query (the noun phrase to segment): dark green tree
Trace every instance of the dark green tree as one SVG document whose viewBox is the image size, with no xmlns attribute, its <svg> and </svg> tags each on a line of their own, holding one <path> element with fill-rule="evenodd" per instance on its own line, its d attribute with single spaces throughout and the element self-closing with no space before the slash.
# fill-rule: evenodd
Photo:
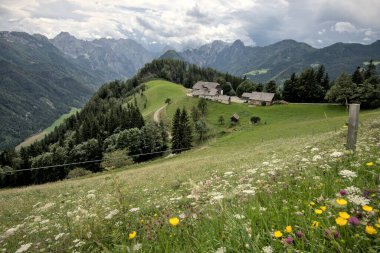
<svg viewBox="0 0 380 253">
<path fill-rule="evenodd" d="M 200 98 L 198 104 L 198 106 L 197 106 L 202 116 L 205 117 L 207 113 L 208 110 L 207 105 L 206 99 L 202 98 Z"/>
</svg>

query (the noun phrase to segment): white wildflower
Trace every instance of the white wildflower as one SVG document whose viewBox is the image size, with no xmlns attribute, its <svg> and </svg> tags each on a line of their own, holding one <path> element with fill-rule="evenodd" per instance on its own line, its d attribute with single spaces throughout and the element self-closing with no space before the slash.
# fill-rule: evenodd
<svg viewBox="0 0 380 253">
<path fill-rule="evenodd" d="M 118 209 L 114 209 L 116 210 L 112 210 L 106 217 L 105 215 L 105 219 L 111 220 L 109 219 L 111 219 L 120 212 L 119 211 Z"/>
<path fill-rule="evenodd" d="M 225 247 L 221 247 L 219 248 L 214 252 L 217 253 L 226 253 L 227 251 Z"/>
<path fill-rule="evenodd" d="M 51 207 L 56 206 L 54 205 L 56 204 L 51 202 L 46 204 L 42 207 L 38 208 L 39 211 L 46 211 L 50 209 Z"/>
<path fill-rule="evenodd" d="M 94 190 L 90 190 L 86 193 L 91 194 L 93 194 L 97 191 L 93 189 Z"/>
<path fill-rule="evenodd" d="M 133 251 L 138 251 L 142 248 L 142 244 L 140 243 L 136 243 L 133 247 Z"/>
<path fill-rule="evenodd" d="M 323 158 L 319 155 L 314 155 L 312 159 L 313 162 L 314 160 L 314 162 L 322 159 Z"/>
<path fill-rule="evenodd" d="M 359 195 L 363 192 L 360 190 L 360 188 L 354 186 L 350 186 L 344 189 L 346 190 L 348 194 L 353 195 Z"/>
<path fill-rule="evenodd" d="M 231 171 L 227 171 L 229 172 L 225 172 L 224 175 L 225 176 L 229 176 L 233 175 L 233 172 Z"/>
<path fill-rule="evenodd" d="M 357 205 L 360 206 L 368 205 L 370 202 L 370 200 L 366 198 L 359 195 L 348 195 L 347 197 L 349 202 Z"/>
<path fill-rule="evenodd" d="M 320 149 L 315 147 L 311 149 L 311 152 L 318 152 L 319 150 Z"/>
<path fill-rule="evenodd" d="M 239 220 L 246 218 L 245 217 L 245 216 L 240 214 L 236 214 L 232 216 L 235 216 L 233 217 Z"/>
<path fill-rule="evenodd" d="M 132 208 L 128 211 L 132 212 L 136 212 L 140 210 L 140 208 L 138 207 L 134 207 L 136 208 Z"/>
<path fill-rule="evenodd" d="M 350 180 L 351 182 L 353 178 L 357 177 L 357 173 L 346 169 L 342 170 L 339 173 L 339 175 Z"/>
<path fill-rule="evenodd" d="M 183 213 L 182 212 L 179 216 L 180 219 L 185 219 L 186 217 L 187 216 Z"/>
<path fill-rule="evenodd" d="M 264 207 L 263 207 L 261 207 L 259 208 L 260 212 L 264 212 L 268 209 Z"/>
<path fill-rule="evenodd" d="M 225 197 L 221 194 L 219 195 L 217 195 L 212 198 L 214 200 L 220 200 L 224 198 Z"/>
<path fill-rule="evenodd" d="M 263 162 L 262 165 L 267 166 L 271 165 L 270 164 L 269 162 Z"/>
<path fill-rule="evenodd" d="M 85 243 L 84 241 L 79 241 L 79 243 L 78 241 L 74 247 L 80 247 L 86 244 Z"/>
<path fill-rule="evenodd" d="M 251 189 L 249 189 L 241 191 L 245 194 L 250 195 L 254 195 L 255 194 L 255 190 Z"/>
<path fill-rule="evenodd" d="M 21 227 L 23 226 L 19 224 L 20 225 L 18 225 L 15 227 L 9 228 L 11 229 L 6 230 L 4 234 L 0 236 L 0 243 L 1 241 L 1 240 L 5 239 L 10 236 L 11 236 L 17 232 L 20 228 Z"/>
<path fill-rule="evenodd" d="M 32 244 L 33 243 L 29 243 L 25 244 L 21 245 L 21 247 L 14 253 L 20 253 L 28 251 Z"/>
<path fill-rule="evenodd" d="M 49 222 L 51 220 L 48 219 L 44 219 L 46 220 L 43 220 L 39 223 L 41 224 L 45 224 Z"/>
<path fill-rule="evenodd" d="M 265 253 L 273 253 L 273 250 L 271 246 L 266 246 L 262 248 L 262 252 Z"/>
<path fill-rule="evenodd" d="M 91 193 L 87 195 L 86 198 L 89 199 L 95 199 L 96 198 L 95 194 Z"/>
<path fill-rule="evenodd" d="M 336 151 L 330 154 L 330 156 L 334 158 L 339 158 L 343 156 L 344 155 L 343 152 L 340 152 Z"/>
<path fill-rule="evenodd" d="M 59 234 L 55 236 L 55 240 L 58 240 L 66 234 L 64 233 L 59 233 Z"/>
</svg>

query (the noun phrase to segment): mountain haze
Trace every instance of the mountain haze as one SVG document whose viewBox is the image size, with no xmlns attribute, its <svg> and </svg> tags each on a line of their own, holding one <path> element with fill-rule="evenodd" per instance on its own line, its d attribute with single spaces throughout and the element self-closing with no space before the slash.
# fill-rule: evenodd
<svg viewBox="0 0 380 253">
<path fill-rule="evenodd" d="M 94 72 L 94 75 L 98 76 L 104 82 L 114 79 L 125 79 L 132 76 L 146 63 L 154 59 L 155 54 L 147 50 L 142 46 L 133 40 L 129 39 L 107 39 L 103 38 L 91 41 L 87 41 L 78 39 L 66 32 L 62 32 L 53 39 L 49 41 L 69 58 L 73 60 L 84 69 L 90 72 Z"/>
<path fill-rule="evenodd" d="M 203 46 L 197 49 L 166 53 L 160 58 L 179 58 L 192 63 L 202 66 L 212 67 L 218 70 L 240 76 L 245 75 L 251 79 L 258 82 L 266 82 L 272 79 L 279 81 L 285 80 L 294 72 L 299 72 L 306 68 L 323 64 L 332 79 L 335 79 L 338 75 L 344 71 L 350 73 L 354 71 L 357 66 L 362 66 L 364 62 L 372 59 L 376 60 L 380 59 L 380 42 L 378 41 L 370 45 L 339 43 L 320 49 L 315 48 L 305 43 L 297 42 L 293 40 L 284 40 L 268 46 L 258 47 L 245 46 L 242 41 L 238 40 L 233 43 L 229 44 L 218 41 Z"/>
</svg>

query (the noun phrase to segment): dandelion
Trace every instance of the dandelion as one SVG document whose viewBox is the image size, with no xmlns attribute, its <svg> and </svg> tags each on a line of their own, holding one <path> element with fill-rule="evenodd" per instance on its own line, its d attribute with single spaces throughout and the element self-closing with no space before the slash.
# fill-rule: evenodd
<svg viewBox="0 0 380 253">
<path fill-rule="evenodd" d="M 339 212 L 339 217 L 340 217 L 344 219 L 349 219 L 350 217 L 350 215 L 346 212 Z"/>
<path fill-rule="evenodd" d="M 365 205 L 361 207 L 363 208 L 362 209 L 367 212 L 371 212 L 373 209 L 371 206 Z"/>
<path fill-rule="evenodd" d="M 274 232 L 274 237 L 279 238 L 281 238 L 283 235 L 281 231 L 278 230 Z"/>
<path fill-rule="evenodd" d="M 320 222 L 316 221 L 313 221 L 311 225 L 312 228 L 318 228 L 320 226 Z"/>
<path fill-rule="evenodd" d="M 351 216 L 348 220 L 348 221 L 351 225 L 356 226 L 360 225 L 360 221 L 357 217 Z"/>
<path fill-rule="evenodd" d="M 348 202 L 344 199 L 340 198 L 338 198 L 337 200 L 336 198 L 336 203 L 341 206 L 346 206 Z"/>
<path fill-rule="evenodd" d="M 285 230 L 287 233 L 291 233 L 292 231 L 292 226 L 286 226 Z"/>
<path fill-rule="evenodd" d="M 179 218 L 175 217 L 173 217 L 169 219 L 170 226 L 171 224 L 173 227 L 178 225 L 179 223 Z"/>
<path fill-rule="evenodd" d="M 365 164 L 369 167 L 374 166 L 374 162 L 368 162 Z"/>
<path fill-rule="evenodd" d="M 326 211 L 327 209 L 327 207 L 325 206 L 320 206 L 320 208 L 322 211 Z"/>
<path fill-rule="evenodd" d="M 345 226 L 347 223 L 348 222 L 347 219 L 341 218 L 343 217 L 339 217 L 335 219 L 337 225 L 341 226 Z"/>
<path fill-rule="evenodd" d="M 377 230 L 372 226 L 367 225 L 365 228 L 365 232 L 370 235 L 373 235 L 377 233 Z"/>
<path fill-rule="evenodd" d="M 137 232 L 135 231 L 131 231 L 133 232 L 129 233 L 128 239 L 131 240 L 135 238 L 137 234 Z"/>
<path fill-rule="evenodd" d="M 314 214 L 321 214 L 324 212 L 320 209 L 316 209 L 314 212 L 316 213 Z"/>
</svg>

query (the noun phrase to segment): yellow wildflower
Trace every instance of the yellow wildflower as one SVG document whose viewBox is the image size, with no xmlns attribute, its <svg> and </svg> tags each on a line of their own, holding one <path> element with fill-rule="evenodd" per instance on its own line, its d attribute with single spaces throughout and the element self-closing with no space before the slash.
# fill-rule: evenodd
<svg viewBox="0 0 380 253">
<path fill-rule="evenodd" d="M 179 218 L 175 217 L 173 217 L 169 219 L 169 221 L 170 225 L 175 226 L 177 226 L 179 223 Z"/>
<path fill-rule="evenodd" d="M 324 212 L 320 209 L 316 209 L 314 212 L 317 214 L 322 214 Z"/>
<path fill-rule="evenodd" d="M 368 162 L 365 164 L 369 167 L 374 166 L 374 162 Z"/>
<path fill-rule="evenodd" d="M 315 221 L 313 221 L 311 225 L 312 228 L 316 228 L 319 227 L 320 223 L 321 222 Z"/>
<path fill-rule="evenodd" d="M 376 227 L 379 228 L 380 228 L 380 223 L 375 224 Z"/>
<path fill-rule="evenodd" d="M 128 236 L 129 240 L 130 240 L 136 237 L 137 233 L 136 231 L 131 231 L 133 232 L 129 233 L 129 238 Z"/>
<path fill-rule="evenodd" d="M 339 199 L 336 199 L 336 203 L 341 206 L 343 206 L 347 205 L 348 201 L 347 203 L 347 200 L 341 198 L 337 198 Z"/>
<path fill-rule="evenodd" d="M 286 226 L 285 230 L 287 233 L 291 233 L 292 231 L 292 226 Z"/>
<path fill-rule="evenodd" d="M 314 204 L 316 203 L 312 201 L 309 203 L 309 207 L 316 205 Z"/>
<path fill-rule="evenodd" d="M 320 206 L 320 208 L 322 211 L 326 211 L 327 209 L 327 207 L 325 206 Z"/>
<path fill-rule="evenodd" d="M 365 228 L 365 232 L 370 235 L 373 235 L 377 233 L 377 230 L 372 226 L 368 226 L 368 224 Z"/>
<path fill-rule="evenodd" d="M 339 212 L 339 217 L 340 217 L 347 220 L 351 217 L 350 216 L 347 212 Z"/>
<path fill-rule="evenodd" d="M 339 226 L 343 226 L 347 225 L 348 220 L 341 217 L 339 217 L 335 219 L 337 225 L 338 224 Z"/>
<path fill-rule="evenodd" d="M 365 205 L 361 207 L 363 208 L 362 209 L 367 212 L 371 212 L 373 209 L 371 206 Z"/>
<path fill-rule="evenodd" d="M 282 232 L 278 230 L 274 232 L 274 237 L 279 238 L 283 236 Z"/>
</svg>

